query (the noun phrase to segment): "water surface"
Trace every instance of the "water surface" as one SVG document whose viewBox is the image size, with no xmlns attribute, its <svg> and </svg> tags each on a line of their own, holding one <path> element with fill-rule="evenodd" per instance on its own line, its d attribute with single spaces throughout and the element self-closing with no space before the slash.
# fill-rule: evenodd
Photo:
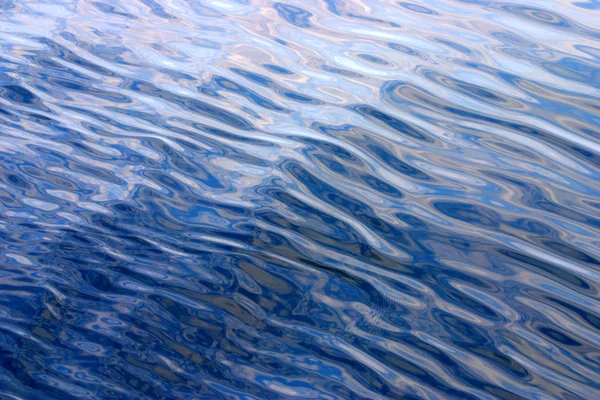
<svg viewBox="0 0 600 400">
<path fill-rule="evenodd" d="M 599 399 L 600 387 L 600 3 L 596 0 L 283 0 L 31 0 L 1 0 L 0 17 L 0 399 Z"/>
</svg>

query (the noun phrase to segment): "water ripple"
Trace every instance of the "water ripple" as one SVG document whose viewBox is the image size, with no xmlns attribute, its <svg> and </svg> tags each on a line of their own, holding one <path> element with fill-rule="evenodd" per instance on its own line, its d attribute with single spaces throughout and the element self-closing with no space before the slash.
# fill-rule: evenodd
<svg viewBox="0 0 600 400">
<path fill-rule="evenodd" d="M 600 50 L 598 1 L 370 0 L 267 0 L 13 1 L 0 1 L 0 136 L 0 397 L 9 399 L 260 399 L 291 398 L 350 399 L 592 399 L 600 397 Z"/>
</svg>

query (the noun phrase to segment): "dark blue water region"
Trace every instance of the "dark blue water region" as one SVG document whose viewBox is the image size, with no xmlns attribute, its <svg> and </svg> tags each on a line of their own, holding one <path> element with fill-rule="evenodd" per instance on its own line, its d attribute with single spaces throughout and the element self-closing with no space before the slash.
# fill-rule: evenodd
<svg viewBox="0 0 600 400">
<path fill-rule="evenodd" d="M 77 399 L 484 399 L 600 399 L 600 1 L 589 0 L 0 0 L 0 399 L 66 400 Z"/>
</svg>

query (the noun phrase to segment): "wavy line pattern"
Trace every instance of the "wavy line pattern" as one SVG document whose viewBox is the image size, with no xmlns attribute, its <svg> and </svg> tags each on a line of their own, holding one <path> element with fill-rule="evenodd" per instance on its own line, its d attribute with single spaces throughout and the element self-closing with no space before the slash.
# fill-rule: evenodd
<svg viewBox="0 0 600 400">
<path fill-rule="evenodd" d="M 0 398 L 16 399 L 600 399 L 600 12 L 598 0 L 192 0 L 1 0 L 0 7 Z"/>
</svg>

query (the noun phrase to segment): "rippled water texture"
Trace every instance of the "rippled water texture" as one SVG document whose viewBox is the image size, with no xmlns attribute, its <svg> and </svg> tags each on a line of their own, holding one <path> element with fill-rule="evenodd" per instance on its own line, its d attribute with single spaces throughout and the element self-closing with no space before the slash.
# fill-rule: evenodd
<svg viewBox="0 0 600 400">
<path fill-rule="evenodd" d="M 0 0 L 0 399 L 600 399 L 600 2 L 596 0 L 282 0 Z"/>
</svg>

